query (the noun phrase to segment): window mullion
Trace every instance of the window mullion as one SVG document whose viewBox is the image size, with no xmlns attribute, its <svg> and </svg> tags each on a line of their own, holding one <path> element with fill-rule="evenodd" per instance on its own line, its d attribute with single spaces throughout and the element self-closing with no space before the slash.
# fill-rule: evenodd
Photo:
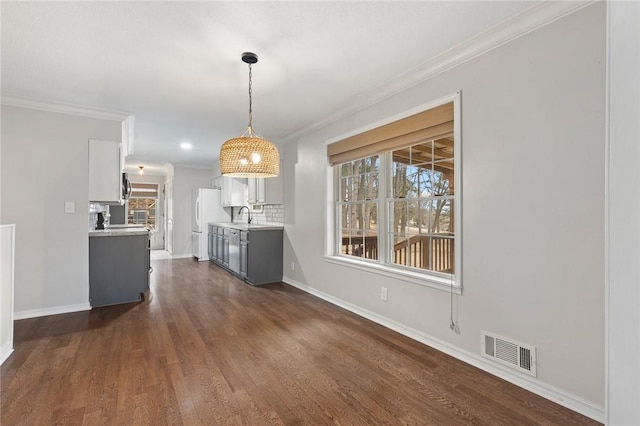
<svg viewBox="0 0 640 426">
<path fill-rule="evenodd" d="M 389 240 L 389 202 L 391 183 L 391 152 L 380 155 L 380 163 L 379 178 L 380 186 L 378 194 L 378 213 L 379 217 L 378 224 L 378 256 L 380 264 L 389 264 L 389 258 L 390 249 Z"/>
<path fill-rule="evenodd" d="M 338 166 L 333 168 L 334 183 L 333 188 L 335 196 L 334 197 L 334 227 L 333 231 L 334 239 L 334 244 L 333 253 L 341 253 L 341 240 L 340 236 L 342 227 L 342 211 L 341 213 L 342 199 L 340 189 L 340 175 Z"/>
</svg>

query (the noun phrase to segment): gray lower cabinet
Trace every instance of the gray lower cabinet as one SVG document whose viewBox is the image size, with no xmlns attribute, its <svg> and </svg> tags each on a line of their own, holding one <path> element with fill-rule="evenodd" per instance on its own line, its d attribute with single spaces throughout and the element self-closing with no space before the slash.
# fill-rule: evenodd
<svg viewBox="0 0 640 426">
<path fill-rule="evenodd" d="M 283 229 L 260 229 L 240 230 L 232 228 L 218 227 L 209 225 L 209 241 L 222 241 L 216 249 L 211 250 L 210 260 L 228 270 L 252 285 L 258 285 L 282 281 L 283 271 L 282 261 L 283 251 Z M 230 238 L 232 249 L 229 251 L 229 235 L 235 235 L 234 232 L 239 232 L 239 245 L 237 249 L 234 244 L 234 238 Z M 223 252 L 222 257 L 219 251 Z"/>
<path fill-rule="evenodd" d="M 222 231 L 222 237 L 223 245 L 221 260 L 223 265 L 228 268 L 229 266 L 229 236 L 230 236 L 228 228 L 223 228 Z"/>
<path fill-rule="evenodd" d="M 89 238 L 89 272 L 90 306 L 95 307 L 134 302 L 142 300 L 142 293 L 146 292 L 149 288 L 150 257 L 149 248 L 149 235 L 115 235 L 113 236 L 98 236 Z"/>
<path fill-rule="evenodd" d="M 215 258 L 217 262 L 221 264 L 224 263 L 224 239 L 221 227 L 217 229 L 219 230 L 216 235 L 217 253 L 216 258 Z"/>
<path fill-rule="evenodd" d="M 209 226 L 208 241 L 208 256 L 210 260 L 215 258 L 217 255 L 217 248 L 216 237 L 217 229 L 215 232 L 213 226 Z"/>
<path fill-rule="evenodd" d="M 229 230 L 225 228 L 212 225 L 209 225 L 208 239 L 209 243 L 209 259 L 218 264 L 228 267 L 229 261 Z"/>
<path fill-rule="evenodd" d="M 248 231 L 240 231 L 240 250 L 239 269 L 239 273 L 242 278 L 246 279 L 248 275 Z"/>
</svg>

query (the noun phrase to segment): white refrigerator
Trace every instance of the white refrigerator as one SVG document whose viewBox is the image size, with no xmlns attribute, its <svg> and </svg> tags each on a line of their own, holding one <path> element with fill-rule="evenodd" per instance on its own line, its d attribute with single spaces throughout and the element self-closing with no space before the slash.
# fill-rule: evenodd
<svg viewBox="0 0 640 426">
<path fill-rule="evenodd" d="M 230 214 L 221 205 L 221 189 L 202 188 L 192 191 L 192 255 L 200 261 L 208 261 L 208 222 L 230 222 Z"/>
</svg>

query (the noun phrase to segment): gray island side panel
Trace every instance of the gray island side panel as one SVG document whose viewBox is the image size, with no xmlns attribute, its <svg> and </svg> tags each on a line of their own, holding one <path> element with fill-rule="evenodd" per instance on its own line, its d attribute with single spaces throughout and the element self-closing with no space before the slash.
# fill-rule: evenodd
<svg viewBox="0 0 640 426">
<path fill-rule="evenodd" d="M 90 303 L 92 307 L 103 306 L 140 301 L 144 292 L 148 289 L 149 281 L 149 255 L 148 246 L 149 238 L 148 233 L 129 235 L 120 234 L 109 237 L 103 234 L 98 238 L 90 235 L 89 242 L 89 271 Z"/>
<path fill-rule="evenodd" d="M 264 230 L 251 230 L 248 234 L 248 250 L 247 259 L 248 263 L 247 270 L 247 283 L 254 285 L 258 285 L 277 282 L 281 282 L 283 274 L 283 233 L 282 229 L 266 229 Z"/>
</svg>

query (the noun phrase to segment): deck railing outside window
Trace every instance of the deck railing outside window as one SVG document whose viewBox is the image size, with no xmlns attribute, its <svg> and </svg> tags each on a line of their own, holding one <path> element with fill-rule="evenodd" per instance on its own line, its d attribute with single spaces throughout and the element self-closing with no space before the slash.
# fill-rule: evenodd
<svg viewBox="0 0 640 426">
<path fill-rule="evenodd" d="M 392 259 L 394 264 L 446 273 L 453 273 L 454 269 L 455 248 L 453 234 L 445 236 L 433 236 L 415 235 L 400 241 L 394 245 Z M 342 238 L 341 254 L 349 255 L 369 259 L 378 259 L 378 238 L 374 236 L 354 239 L 347 236 Z"/>
</svg>

